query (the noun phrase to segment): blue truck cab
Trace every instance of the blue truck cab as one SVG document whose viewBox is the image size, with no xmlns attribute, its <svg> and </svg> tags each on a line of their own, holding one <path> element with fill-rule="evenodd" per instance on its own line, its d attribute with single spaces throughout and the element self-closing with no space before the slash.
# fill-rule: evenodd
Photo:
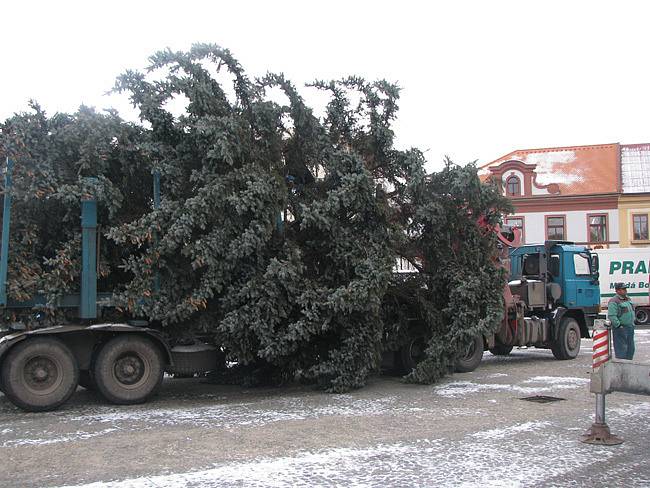
<svg viewBox="0 0 650 488">
<path fill-rule="evenodd" d="M 515 302 L 519 303 L 520 315 L 517 319 L 517 324 L 522 327 L 528 335 L 527 345 L 551 348 L 558 359 L 570 359 L 577 356 L 581 336 L 587 339 L 594 320 L 600 311 L 600 300 L 598 264 L 598 258 L 588 247 L 565 241 L 547 241 L 542 244 L 525 245 L 512 249 L 510 253 L 510 276 L 509 287 Z"/>
</svg>

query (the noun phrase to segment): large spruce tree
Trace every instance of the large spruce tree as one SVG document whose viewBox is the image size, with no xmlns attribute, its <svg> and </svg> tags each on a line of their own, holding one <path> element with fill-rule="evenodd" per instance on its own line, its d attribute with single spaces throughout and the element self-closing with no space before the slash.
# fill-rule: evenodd
<svg viewBox="0 0 650 488">
<path fill-rule="evenodd" d="M 83 107 L 76 114 L 48 116 L 35 104 L 31 112 L 11 117 L 0 128 L 0 148 L 15 161 L 15 216 L 11 242 L 10 295 L 18 300 L 43 289 L 48 293 L 51 317 L 56 317 L 57 297 L 78 287 L 80 260 L 79 201 L 84 195 L 95 194 L 100 207 L 102 288 L 114 292 L 118 309 L 128 316 L 145 317 L 161 325 L 174 341 L 185 341 L 197 333 L 213 338 L 234 361 L 275 380 L 307 380 L 335 392 L 362 386 L 378 368 L 383 350 L 400 348 L 414 327 L 428 342 L 427 357 L 408 379 L 425 382 L 437 380 L 474 335 L 492 330 L 500 320 L 502 277 L 492 257 L 496 240 L 491 230 L 507 205 L 495 188 L 480 183 L 474 165 L 459 167 L 448 162 L 443 172 L 426 175 L 422 153 L 395 149 L 392 125 L 397 113 L 398 87 L 385 81 L 369 82 L 357 77 L 309 85 L 330 97 L 323 117 L 317 117 L 293 84 L 277 73 L 252 81 L 229 51 L 213 45 L 196 45 L 188 52 L 161 51 L 153 56 L 147 73 L 128 71 L 117 79 L 116 90 L 128 94 L 143 123 L 127 124 L 114 113 L 101 114 Z M 421 272 L 398 280 L 392 271 L 398 255 L 413 261 Z M 154 208 L 152 190 L 153 175 L 161 175 L 161 206 Z M 171 107 L 184 106 L 180 114 Z"/>
</svg>

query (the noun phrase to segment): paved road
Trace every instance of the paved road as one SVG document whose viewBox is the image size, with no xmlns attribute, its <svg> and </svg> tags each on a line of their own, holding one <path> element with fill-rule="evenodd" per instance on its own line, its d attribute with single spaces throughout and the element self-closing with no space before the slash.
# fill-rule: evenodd
<svg viewBox="0 0 650 488">
<path fill-rule="evenodd" d="M 608 396 L 607 420 L 613 432 L 625 438 L 625 444 L 615 447 L 589 446 L 578 441 L 594 418 L 594 398 L 588 391 L 591 343 L 583 340 L 583 350 L 577 361 L 555 361 L 548 350 L 516 349 L 508 359 L 485 354 L 483 364 L 474 373 L 458 374 L 434 386 L 405 385 L 398 378 L 384 377 L 372 380 L 366 388 L 349 394 L 329 395 L 304 388 L 248 389 L 203 384 L 198 380 L 165 380 L 160 396 L 145 406 L 119 407 L 108 405 L 81 388 L 61 411 L 31 415 L 15 409 L 0 393 L 0 487 L 122 487 L 357 486 L 628 486 L 650 486 L 650 397 L 616 393 Z M 637 332 L 637 359 L 650 363 L 650 329 Z M 543 405 L 520 399 L 536 395 L 547 395 L 564 399 Z"/>
</svg>

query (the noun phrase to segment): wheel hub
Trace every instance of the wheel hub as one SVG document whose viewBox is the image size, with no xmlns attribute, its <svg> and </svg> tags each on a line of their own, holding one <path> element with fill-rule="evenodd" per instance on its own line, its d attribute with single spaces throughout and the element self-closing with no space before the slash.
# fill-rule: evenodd
<svg viewBox="0 0 650 488">
<path fill-rule="evenodd" d="M 468 347 L 465 354 L 463 358 L 463 360 L 468 360 L 472 358 L 476 350 L 476 346 L 474 341 Z"/>
<path fill-rule="evenodd" d="M 121 383 L 129 386 L 134 385 L 141 381 L 145 375 L 146 368 L 144 363 L 140 357 L 136 355 L 129 354 L 121 357 L 114 363 L 114 374 L 116 379 Z"/>
<path fill-rule="evenodd" d="M 579 339 L 578 335 L 575 330 L 570 330 L 567 336 L 567 341 L 569 350 L 575 350 L 578 345 L 580 339 Z"/>
<path fill-rule="evenodd" d="M 416 364 L 422 361 L 426 356 L 425 349 L 426 351 L 426 345 L 423 339 L 419 338 L 411 342 L 409 350 L 410 355 L 414 363 Z"/>
<path fill-rule="evenodd" d="M 26 362 L 23 371 L 23 380 L 26 387 L 32 392 L 40 395 L 49 393 L 57 388 L 62 381 L 61 370 L 57 362 L 50 357 L 42 356 L 38 356 L 30 359 Z"/>
</svg>

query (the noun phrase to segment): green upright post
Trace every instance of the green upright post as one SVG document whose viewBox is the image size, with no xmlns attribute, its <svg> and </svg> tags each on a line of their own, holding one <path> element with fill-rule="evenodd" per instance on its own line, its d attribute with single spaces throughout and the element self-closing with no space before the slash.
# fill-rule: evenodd
<svg viewBox="0 0 650 488">
<path fill-rule="evenodd" d="M 154 204 L 154 209 L 159 209 L 161 204 L 160 183 L 160 173 L 158 170 L 154 170 L 153 190 Z M 153 284 L 154 290 L 157 294 L 160 290 L 160 276 L 158 271 L 156 270 L 154 277 L 154 282 Z M 156 243 L 158 239 L 156 235 Z"/>
<path fill-rule="evenodd" d="M 7 293 L 6 289 L 7 283 L 8 263 L 9 241 L 11 210 L 11 200 L 12 178 L 13 161 L 7 157 L 6 160 L 6 168 L 4 184 L 3 224 L 2 225 L 2 235 L 0 255 L 0 306 L 7 306 Z"/>
<path fill-rule="evenodd" d="M 97 203 L 93 196 L 81 201 L 82 213 L 81 219 L 82 223 L 82 265 L 81 286 L 80 309 L 80 318 L 85 319 L 93 319 L 97 317 L 97 207 Z"/>
<path fill-rule="evenodd" d="M 153 193 L 154 201 L 154 209 L 160 208 L 161 199 L 160 186 L 161 186 L 160 179 L 160 173 L 158 170 L 154 170 L 154 175 L 153 173 L 154 179 Z"/>
</svg>

